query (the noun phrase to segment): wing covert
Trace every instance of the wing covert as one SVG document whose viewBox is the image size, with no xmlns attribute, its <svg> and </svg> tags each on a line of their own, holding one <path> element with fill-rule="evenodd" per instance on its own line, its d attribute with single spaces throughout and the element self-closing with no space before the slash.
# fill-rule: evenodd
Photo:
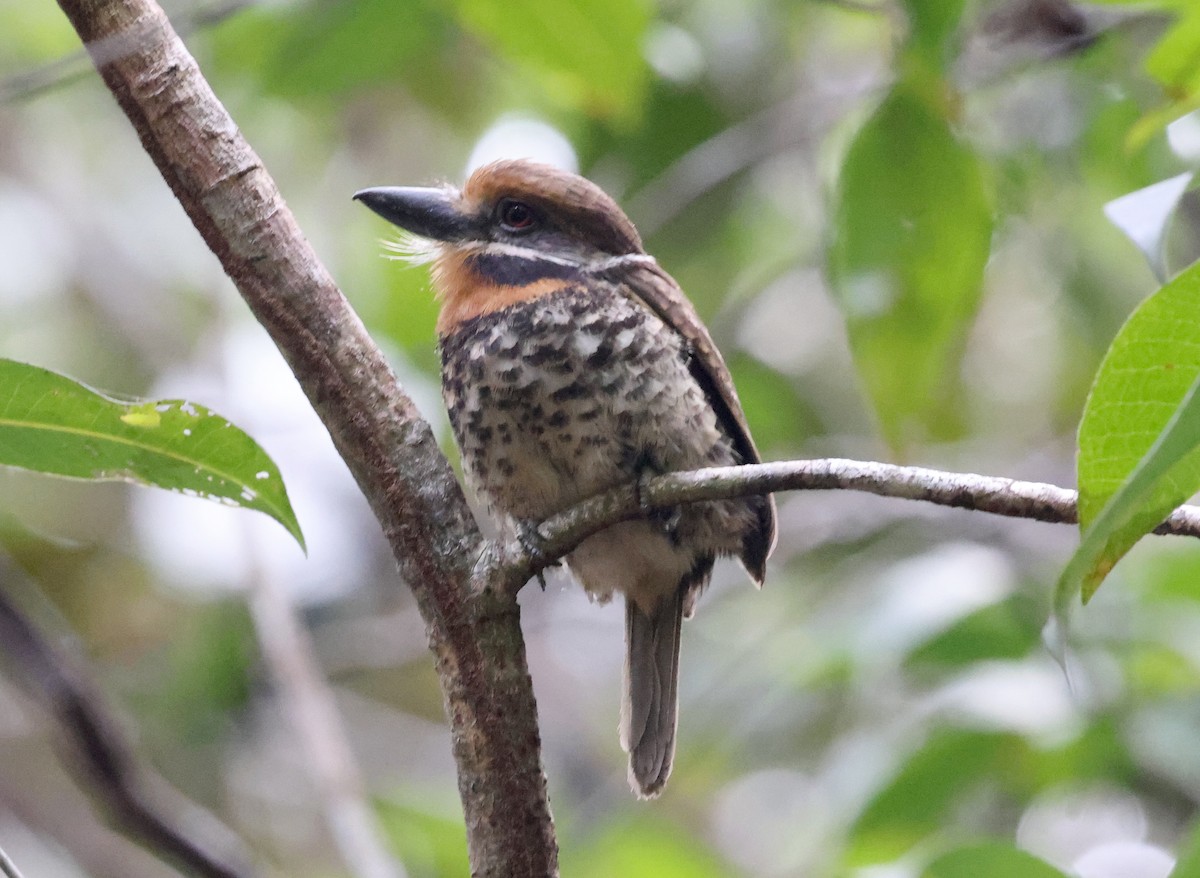
<svg viewBox="0 0 1200 878">
<path fill-rule="evenodd" d="M 605 272 L 606 277 L 619 284 L 633 297 L 639 300 L 686 340 L 691 352 L 689 369 L 705 392 L 744 463 L 760 463 L 761 458 L 754 442 L 731 376 L 723 358 L 691 303 L 671 276 L 655 263 L 645 258 L 621 264 Z M 747 535 L 742 560 L 755 580 L 761 583 L 766 561 L 776 542 L 776 509 L 773 495 L 766 495 L 758 505 L 759 527 L 756 532 Z"/>
</svg>

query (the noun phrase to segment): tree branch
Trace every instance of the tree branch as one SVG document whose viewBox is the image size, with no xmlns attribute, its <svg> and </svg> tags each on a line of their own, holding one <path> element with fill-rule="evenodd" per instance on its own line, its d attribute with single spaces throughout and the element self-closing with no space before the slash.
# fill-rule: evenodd
<svg viewBox="0 0 1200 878">
<path fill-rule="evenodd" d="M 471 589 L 472 570 L 485 545 L 459 487 L 430 430 L 310 246 L 264 168 L 206 82 L 160 8 L 151 0 L 59 0 L 104 80 L 135 129 L 145 149 L 255 315 L 280 349 L 371 505 L 424 618 L 450 723 L 473 874 L 504 877 L 557 875 L 557 851 L 541 765 L 536 710 L 515 601 L 500 589 L 477 595 Z"/>
<path fill-rule="evenodd" d="M 118 725 L 88 679 L 64 653 L 49 642 L 11 600 L 7 588 L 0 588 L 0 641 L 18 669 L 23 682 L 66 733 L 73 764 L 84 770 L 93 792 L 105 803 L 123 829 L 189 872 L 207 878 L 245 878 L 253 873 L 249 856 L 238 838 L 226 827 L 157 777 L 140 768 Z"/>
<path fill-rule="evenodd" d="M 0 873 L 7 878 L 23 878 L 22 874 L 8 855 L 0 848 Z"/>
<path fill-rule="evenodd" d="M 283 586 L 257 564 L 249 585 L 251 610 L 263 656 L 278 689 L 278 699 L 288 712 L 335 845 L 353 878 L 404 878 L 405 869 L 388 851 L 378 819 L 368 805 L 361 772 L 353 754 L 342 719 L 337 710 L 333 693 L 322 677 L 308 630 L 304 625 Z"/>
<path fill-rule="evenodd" d="M 662 475 L 645 481 L 637 491 L 631 484 L 594 496 L 540 524 L 542 560 L 534 559 L 518 541 L 492 547 L 477 571 L 478 577 L 515 593 L 548 562 L 568 554 L 589 536 L 613 524 L 638 517 L 647 509 L 791 490 L 850 490 L 1051 523 L 1077 523 L 1077 492 L 1054 485 L 996 477 L 842 459 L 820 459 L 713 468 Z M 1182 506 L 1157 528 L 1154 533 L 1200 537 L 1200 507 Z"/>
</svg>

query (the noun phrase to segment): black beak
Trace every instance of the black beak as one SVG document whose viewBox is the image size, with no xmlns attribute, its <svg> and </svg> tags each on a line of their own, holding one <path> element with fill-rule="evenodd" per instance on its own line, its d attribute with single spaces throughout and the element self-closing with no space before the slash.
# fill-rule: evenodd
<svg viewBox="0 0 1200 878">
<path fill-rule="evenodd" d="M 454 193 L 447 189 L 412 187 L 380 187 L 361 190 L 352 196 L 386 220 L 420 237 L 449 242 L 466 239 L 472 231 L 472 223 L 458 210 Z"/>
</svg>

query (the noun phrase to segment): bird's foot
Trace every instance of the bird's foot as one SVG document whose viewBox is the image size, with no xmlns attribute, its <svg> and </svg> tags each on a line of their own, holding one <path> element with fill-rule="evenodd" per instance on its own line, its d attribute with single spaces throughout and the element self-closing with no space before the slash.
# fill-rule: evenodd
<svg viewBox="0 0 1200 878">
<path fill-rule="evenodd" d="M 649 480 L 659 475 L 659 471 L 646 467 L 641 469 L 637 478 L 634 483 L 635 494 L 639 508 L 646 519 L 659 525 L 666 535 L 673 538 L 676 534 L 680 523 L 681 513 L 681 508 L 677 506 L 666 508 L 652 506 L 646 498 L 647 494 L 646 487 Z"/>
<path fill-rule="evenodd" d="M 517 519 L 515 523 L 515 537 L 537 567 L 536 577 L 543 592 L 547 589 L 544 574 L 546 568 L 559 566 L 560 562 L 551 557 L 545 550 L 545 542 L 538 528 L 538 523 L 528 519 Z"/>
</svg>

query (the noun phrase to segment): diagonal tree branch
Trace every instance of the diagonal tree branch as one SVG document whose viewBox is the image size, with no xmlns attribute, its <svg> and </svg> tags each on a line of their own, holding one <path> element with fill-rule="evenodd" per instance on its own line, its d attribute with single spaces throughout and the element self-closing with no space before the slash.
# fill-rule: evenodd
<svg viewBox="0 0 1200 878">
<path fill-rule="evenodd" d="M 790 490 L 850 490 L 1051 523 L 1077 523 L 1077 492 L 1050 484 L 845 459 L 819 459 L 712 468 L 663 475 L 646 480 L 637 489 L 631 484 L 590 498 L 540 524 L 542 559 L 536 559 L 518 542 L 492 547 L 476 574 L 514 593 L 551 561 L 567 554 L 589 536 L 615 523 L 643 515 L 646 509 Z M 1200 506 L 1182 506 L 1155 529 L 1155 533 L 1200 537 Z"/>
<path fill-rule="evenodd" d="M 237 837 L 227 828 L 153 774 L 141 769 L 118 725 L 91 683 L 63 651 L 50 642 L 11 600 L 8 588 L 0 588 L 0 642 L 17 669 L 21 680 L 63 729 L 72 762 L 86 778 L 87 784 L 113 813 L 122 830 L 145 842 L 190 873 L 208 878 L 244 878 L 254 874 L 249 855 Z"/>
<path fill-rule="evenodd" d="M 361 771 L 353 755 L 346 731 L 332 692 L 321 675 L 311 637 L 290 599 L 285 587 L 257 564 L 249 584 L 250 606 L 263 656 L 277 687 L 278 697 L 288 714 L 339 854 L 353 878 L 405 878 L 404 867 L 387 850 L 376 814 L 369 807 Z"/>
<path fill-rule="evenodd" d="M 425 620 L 449 719 L 474 875 L 557 875 L 557 851 L 541 765 L 536 710 L 515 600 L 501 589 L 475 595 L 470 575 L 485 545 L 451 470 L 425 423 L 301 232 L 270 176 L 211 90 L 162 11 L 152 0 L 60 0 L 59 4 L 84 42 L 101 76 L 134 127 L 144 147 L 211 250 L 283 354 L 372 507 Z"/>
<path fill-rule="evenodd" d="M 8 855 L 0 848 L 0 874 L 2 874 L 7 878 L 23 878 L 21 873 Z"/>
</svg>

